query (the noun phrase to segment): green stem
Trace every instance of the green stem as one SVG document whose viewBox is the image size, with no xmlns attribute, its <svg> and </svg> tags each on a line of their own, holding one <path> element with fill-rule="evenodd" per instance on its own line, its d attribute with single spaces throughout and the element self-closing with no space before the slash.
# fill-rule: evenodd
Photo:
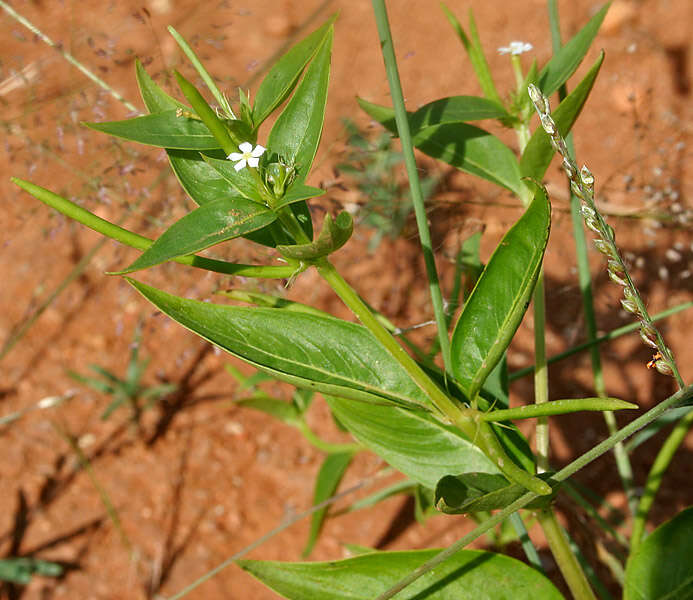
<svg viewBox="0 0 693 600">
<path fill-rule="evenodd" d="M 615 444 L 621 442 L 631 435 L 655 420 L 669 409 L 693 397 L 693 385 L 680 390 L 626 426 L 556 473 L 552 478 L 557 481 L 564 481 L 588 464 L 613 448 Z M 388 600 L 423 575 L 440 564 L 486 532 L 502 522 L 512 514 L 525 506 L 537 497 L 534 493 L 528 492 L 467 534 L 412 572 L 376 598 L 375 600 Z"/>
<path fill-rule="evenodd" d="M 101 218 L 72 202 L 44 188 L 13 176 L 11 181 L 41 201 L 68 217 L 103 235 L 129 246 L 141 250 L 145 250 L 153 244 L 153 240 L 130 231 Z M 192 255 L 188 255 L 175 258 L 174 262 L 224 274 L 249 277 L 268 278 L 289 278 L 297 273 L 298 267 L 294 264 L 283 266 L 259 266 L 239 264 Z"/>
<path fill-rule="evenodd" d="M 555 513 L 551 510 L 541 510 L 536 513 L 545 535 L 553 556 L 575 600 L 597 600 L 575 555 L 571 550 L 568 540 L 557 519 Z"/>
<path fill-rule="evenodd" d="M 519 467 L 508 457 L 490 426 L 480 419 L 481 413 L 474 410 L 461 408 L 451 399 L 430 379 L 416 362 L 394 338 L 326 258 L 315 263 L 319 273 L 361 322 L 402 366 L 411 378 L 428 397 L 439 416 L 448 422 L 454 424 L 487 455 L 498 468 L 512 480 L 541 495 L 549 494 L 552 490 L 547 483 L 531 475 Z"/>
<path fill-rule="evenodd" d="M 671 462 L 675 453 L 693 426 L 693 410 L 678 421 L 660 449 L 653 463 L 646 482 L 643 494 L 638 505 L 633 525 L 630 554 L 632 555 L 636 552 L 644 537 L 646 521 L 663 477 Z"/>
<path fill-rule="evenodd" d="M 535 406 L 540 407 L 548 402 L 548 371 L 545 346 L 545 313 L 544 278 L 542 269 L 539 274 L 533 296 L 535 367 L 534 379 L 535 397 Z M 542 415 L 537 421 L 535 430 L 537 459 L 537 472 L 545 472 L 549 470 L 549 430 L 548 417 Z"/>
<path fill-rule="evenodd" d="M 168 28 L 169 33 L 172 35 L 187 57 L 191 62 L 224 112 L 232 119 L 237 119 L 231 107 L 226 99 L 220 91 L 214 81 L 205 68 L 195 53 L 185 40 L 170 24 Z"/>
<path fill-rule="evenodd" d="M 395 114 L 395 118 L 407 172 L 420 240 L 428 279 L 429 287 L 438 333 L 440 347 L 446 373 L 451 373 L 451 354 L 444 305 L 437 272 L 426 211 L 415 159 L 407 114 L 398 71 L 393 42 L 384 0 L 372 0 L 372 4 L 378 31 Z"/>
<path fill-rule="evenodd" d="M 554 355 L 548 358 L 548 364 L 552 364 L 570 357 L 584 350 L 600 344 L 603 342 L 613 340 L 632 332 L 636 331 L 640 328 L 640 324 L 636 322 L 615 329 L 603 335 L 598 336 L 593 339 L 577 345 L 563 352 Z M 693 307 L 693 301 L 682 303 L 651 316 L 653 322 L 659 321 L 679 312 Z M 531 374 L 534 370 L 534 365 L 532 365 L 513 372 L 509 374 L 509 382 Z"/>
<path fill-rule="evenodd" d="M 500 409 L 483 413 L 481 419 L 488 422 L 492 422 L 553 416 L 581 411 L 597 411 L 627 409 L 639 409 L 637 405 L 614 398 L 595 397 L 576 399 L 556 400 L 545 403 L 527 405 L 509 409 Z"/>
<path fill-rule="evenodd" d="M 325 258 L 316 262 L 316 267 L 319 273 L 345 304 L 362 323 L 403 367 L 412 379 L 429 398 L 440 414 L 452 422 L 458 417 L 460 409 L 425 373 L 409 354 L 405 351 L 369 309 L 354 290 L 341 276 L 331 263 Z M 469 418 L 466 434 L 470 434 L 470 439 L 474 439 L 475 431 L 473 419 Z"/>
</svg>

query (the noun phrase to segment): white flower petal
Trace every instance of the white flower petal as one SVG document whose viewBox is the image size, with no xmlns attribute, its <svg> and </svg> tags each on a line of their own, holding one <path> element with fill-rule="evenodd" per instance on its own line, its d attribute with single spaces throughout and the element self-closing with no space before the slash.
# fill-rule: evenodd
<svg viewBox="0 0 693 600">
<path fill-rule="evenodd" d="M 234 165 L 234 168 L 237 172 L 244 168 L 246 165 L 246 160 L 244 159 L 242 159 Z"/>
<path fill-rule="evenodd" d="M 249 157 L 247 160 L 248 166 L 252 168 L 257 168 L 259 163 L 259 158 L 257 157 Z"/>
<path fill-rule="evenodd" d="M 244 142 L 239 145 L 239 149 L 244 153 L 248 153 L 252 151 L 253 149 L 252 144 L 248 142 Z"/>
<path fill-rule="evenodd" d="M 227 156 L 227 159 L 235 162 L 236 161 L 240 160 L 244 157 L 241 153 L 233 152 Z"/>
<path fill-rule="evenodd" d="M 252 158 L 253 157 L 260 157 L 266 150 L 266 148 L 258 144 L 253 150 L 251 153 Z"/>
</svg>

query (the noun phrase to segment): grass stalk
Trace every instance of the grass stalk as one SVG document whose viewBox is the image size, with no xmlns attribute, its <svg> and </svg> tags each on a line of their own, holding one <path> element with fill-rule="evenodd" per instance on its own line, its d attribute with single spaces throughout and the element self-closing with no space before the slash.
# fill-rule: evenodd
<svg viewBox="0 0 693 600">
<path fill-rule="evenodd" d="M 579 284 L 588 340 L 594 340 L 597 336 L 597 329 L 587 249 L 587 244 L 580 211 L 580 200 L 572 191 L 569 186 L 571 217 L 573 229 L 573 237 L 575 242 Z M 631 514 L 635 515 L 637 504 L 637 498 L 633 484 L 633 472 L 629 457 L 622 444 L 618 444 L 613 448 L 618 473 L 624 489 Z M 599 346 L 595 344 L 589 348 L 594 385 L 597 396 L 606 398 L 607 394 L 603 374 Z M 562 44 L 559 23 L 557 0 L 548 0 L 548 9 L 554 54 L 561 49 Z M 604 411 L 603 416 L 609 433 L 613 434 L 617 429 L 616 419 L 612 411 Z M 571 132 L 566 137 L 567 149 L 571 156 L 576 156 Z M 565 84 L 559 90 L 559 96 L 561 100 L 568 94 Z"/>
<path fill-rule="evenodd" d="M 390 89 L 398 132 L 409 182 L 412 201 L 427 274 L 429 288 L 436 322 L 439 343 L 446 373 L 451 373 L 451 357 L 445 310 L 437 271 L 423 195 L 419 178 L 406 109 L 394 51 L 394 47 L 384 0 L 371 0 L 379 35 L 381 48 Z"/>
</svg>

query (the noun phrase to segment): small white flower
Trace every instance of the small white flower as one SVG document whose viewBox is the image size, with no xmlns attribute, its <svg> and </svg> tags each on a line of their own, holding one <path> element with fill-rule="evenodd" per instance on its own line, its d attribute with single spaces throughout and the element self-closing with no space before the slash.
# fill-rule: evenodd
<svg viewBox="0 0 693 600">
<path fill-rule="evenodd" d="M 527 52 L 531 51 L 533 47 L 531 43 L 519 41 L 512 41 L 509 46 L 503 47 L 498 48 L 499 54 L 507 54 L 518 55 Z"/>
<path fill-rule="evenodd" d="M 233 152 L 227 156 L 227 159 L 236 162 L 234 166 L 235 170 L 239 171 L 247 165 L 252 168 L 257 168 L 259 163 L 259 157 L 265 152 L 266 148 L 260 145 L 256 145 L 254 149 L 250 142 L 242 142 L 239 146 L 240 153 Z"/>
</svg>

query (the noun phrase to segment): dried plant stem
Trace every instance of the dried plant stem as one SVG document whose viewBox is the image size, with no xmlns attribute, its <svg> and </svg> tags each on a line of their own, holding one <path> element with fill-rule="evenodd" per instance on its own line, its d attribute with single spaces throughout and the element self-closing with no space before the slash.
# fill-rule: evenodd
<svg viewBox="0 0 693 600">
<path fill-rule="evenodd" d="M 0 8 L 4 9 L 9 15 L 33 33 L 45 43 L 60 53 L 64 59 L 74 66 L 87 77 L 105 90 L 132 112 L 139 114 L 139 110 L 106 82 L 93 73 L 73 56 L 62 48 L 61 45 L 55 42 L 46 35 L 27 19 L 16 11 L 4 1 L 0 0 Z"/>
</svg>

